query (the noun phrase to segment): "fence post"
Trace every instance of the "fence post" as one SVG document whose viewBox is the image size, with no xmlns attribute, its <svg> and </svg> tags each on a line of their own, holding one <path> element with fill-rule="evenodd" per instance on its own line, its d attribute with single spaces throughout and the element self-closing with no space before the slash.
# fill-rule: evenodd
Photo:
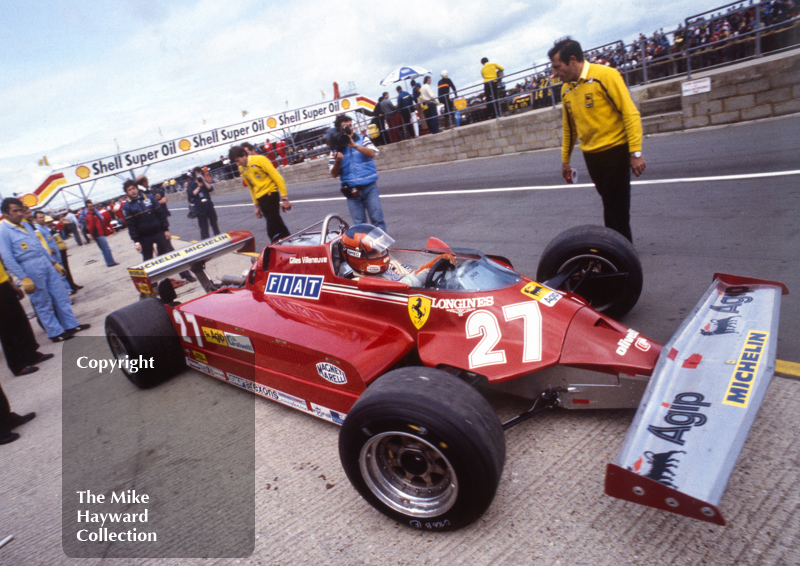
<svg viewBox="0 0 800 566">
<path fill-rule="evenodd" d="M 762 28 L 761 17 L 761 12 L 760 8 L 761 4 L 760 1 L 756 6 L 755 28 L 756 32 L 755 53 L 755 57 L 758 58 L 762 56 L 761 49 L 761 32 Z"/>
<path fill-rule="evenodd" d="M 646 59 L 645 40 L 640 40 L 639 43 L 640 52 L 642 64 L 643 78 L 643 84 L 648 84 L 648 75 L 647 70 Z"/>
</svg>

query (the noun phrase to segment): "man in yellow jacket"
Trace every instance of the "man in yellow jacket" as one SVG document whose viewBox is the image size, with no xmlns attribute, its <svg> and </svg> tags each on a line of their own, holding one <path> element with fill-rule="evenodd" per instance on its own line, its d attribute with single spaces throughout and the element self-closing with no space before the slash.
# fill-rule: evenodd
<svg viewBox="0 0 800 566">
<path fill-rule="evenodd" d="M 491 119 L 497 117 L 497 110 L 500 81 L 504 68 L 498 64 L 490 62 L 487 57 L 481 59 L 482 68 L 481 73 L 484 84 L 484 91 L 486 107 Z"/>
<path fill-rule="evenodd" d="M 280 214 L 281 210 L 286 211 L 291 210 L 291 204 L 287 195 L 285 181 L 272 164 L 266 157 L 254 153 L 250 155 L 243 146 L 235 146 L 230 149 L 229 154 L 230 161 L 237 164 L 243 179 L 250 191 L 254 206 L 254 213 L 257 218 L 265 217 L 267 226 L 267 234 L 272 242 L 287 237 L 290 233 Z"/>
<path fill-rule="evenodd" d="M 561 173 L 569 183 L 571 154 L 578 139 L 591 178 L 603 201 L 605 225 L 619 232 L 631 242 L 630 213 L 630 171 L 638 177 L 645 171 L 646 163 L 642 154 L 642 129 L 640 115 L 619 72 L 612 68 L 585 61 L 580 43 L 568 37 L 557 41 L 548 53 L 555 76 L 562 80 L 562 121 L 563 129 Z"/>
</svg>

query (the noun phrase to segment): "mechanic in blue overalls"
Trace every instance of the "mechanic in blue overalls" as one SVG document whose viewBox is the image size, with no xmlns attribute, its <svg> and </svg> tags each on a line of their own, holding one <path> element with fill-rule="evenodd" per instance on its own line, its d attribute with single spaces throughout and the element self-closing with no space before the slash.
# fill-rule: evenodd
<svg viewBox="0 0 800 566">
<path fill-rule="evenodd" d="M 20 279 L 23 290 L 27 293 L 48 336 L 54 342 L 60 342 L 70 338 L 77 332 L 89 328 L 90 324 L 80 324 L 73 313 L 69 297 L 61 279 L 62 266 L 51 260 L 32 227 L 23 221 L 24 210 L 21 201 L 15 198 L 5 198 L 0 206 L 5 218 L 0 223 L 0 254 L 7 272 Z"/>
<path fill-rule="evenodd" d="M 43 247 L 50 257 L 50 261 L 54 263 L 58 263 L 60 258 L 58 254 L 58 247 L 49 230 L 43 223 L 36 223 L 35 216 L 27 206 L 23 206 L 24 215 L 23 220 L 33 228 Z M 72 290 L 67 279 L 65 274 L 62 274 L 61 278 L 68 294 L 72 294 Z M 37 214 L 44 218 L 44 213 L 38 210 Z"/>
</svg>

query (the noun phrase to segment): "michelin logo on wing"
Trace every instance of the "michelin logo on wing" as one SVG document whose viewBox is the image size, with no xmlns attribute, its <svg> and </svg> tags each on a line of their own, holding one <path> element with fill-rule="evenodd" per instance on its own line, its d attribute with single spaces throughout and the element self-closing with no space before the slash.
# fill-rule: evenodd
<svg viewBox="0 0 800 566">
<path fill-rule="evenodd" d="M 265 294 L 300 298 L 319 299 L 324 278 L 322 276 L 304 275 L 297 275 L 270 273 L 265 290 Z"/>
</svg>

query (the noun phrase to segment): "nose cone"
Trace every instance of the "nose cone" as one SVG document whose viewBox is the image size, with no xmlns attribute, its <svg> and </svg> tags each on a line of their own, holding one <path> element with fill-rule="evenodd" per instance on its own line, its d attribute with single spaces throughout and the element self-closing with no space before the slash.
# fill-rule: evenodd
<svg viewBox="0 0 800 566">
<path fill-rule="evenodd" d="M 631 375 L 651 375 L 654 369 L 662 348 L 660 344 L 648 338 L 637 331 L 619 323 L 595 311 L 589 307 L 584 307 L 574 317 L 567 332 L 560 364 L 573 365 L 601 371 Z"/>
</svg>

